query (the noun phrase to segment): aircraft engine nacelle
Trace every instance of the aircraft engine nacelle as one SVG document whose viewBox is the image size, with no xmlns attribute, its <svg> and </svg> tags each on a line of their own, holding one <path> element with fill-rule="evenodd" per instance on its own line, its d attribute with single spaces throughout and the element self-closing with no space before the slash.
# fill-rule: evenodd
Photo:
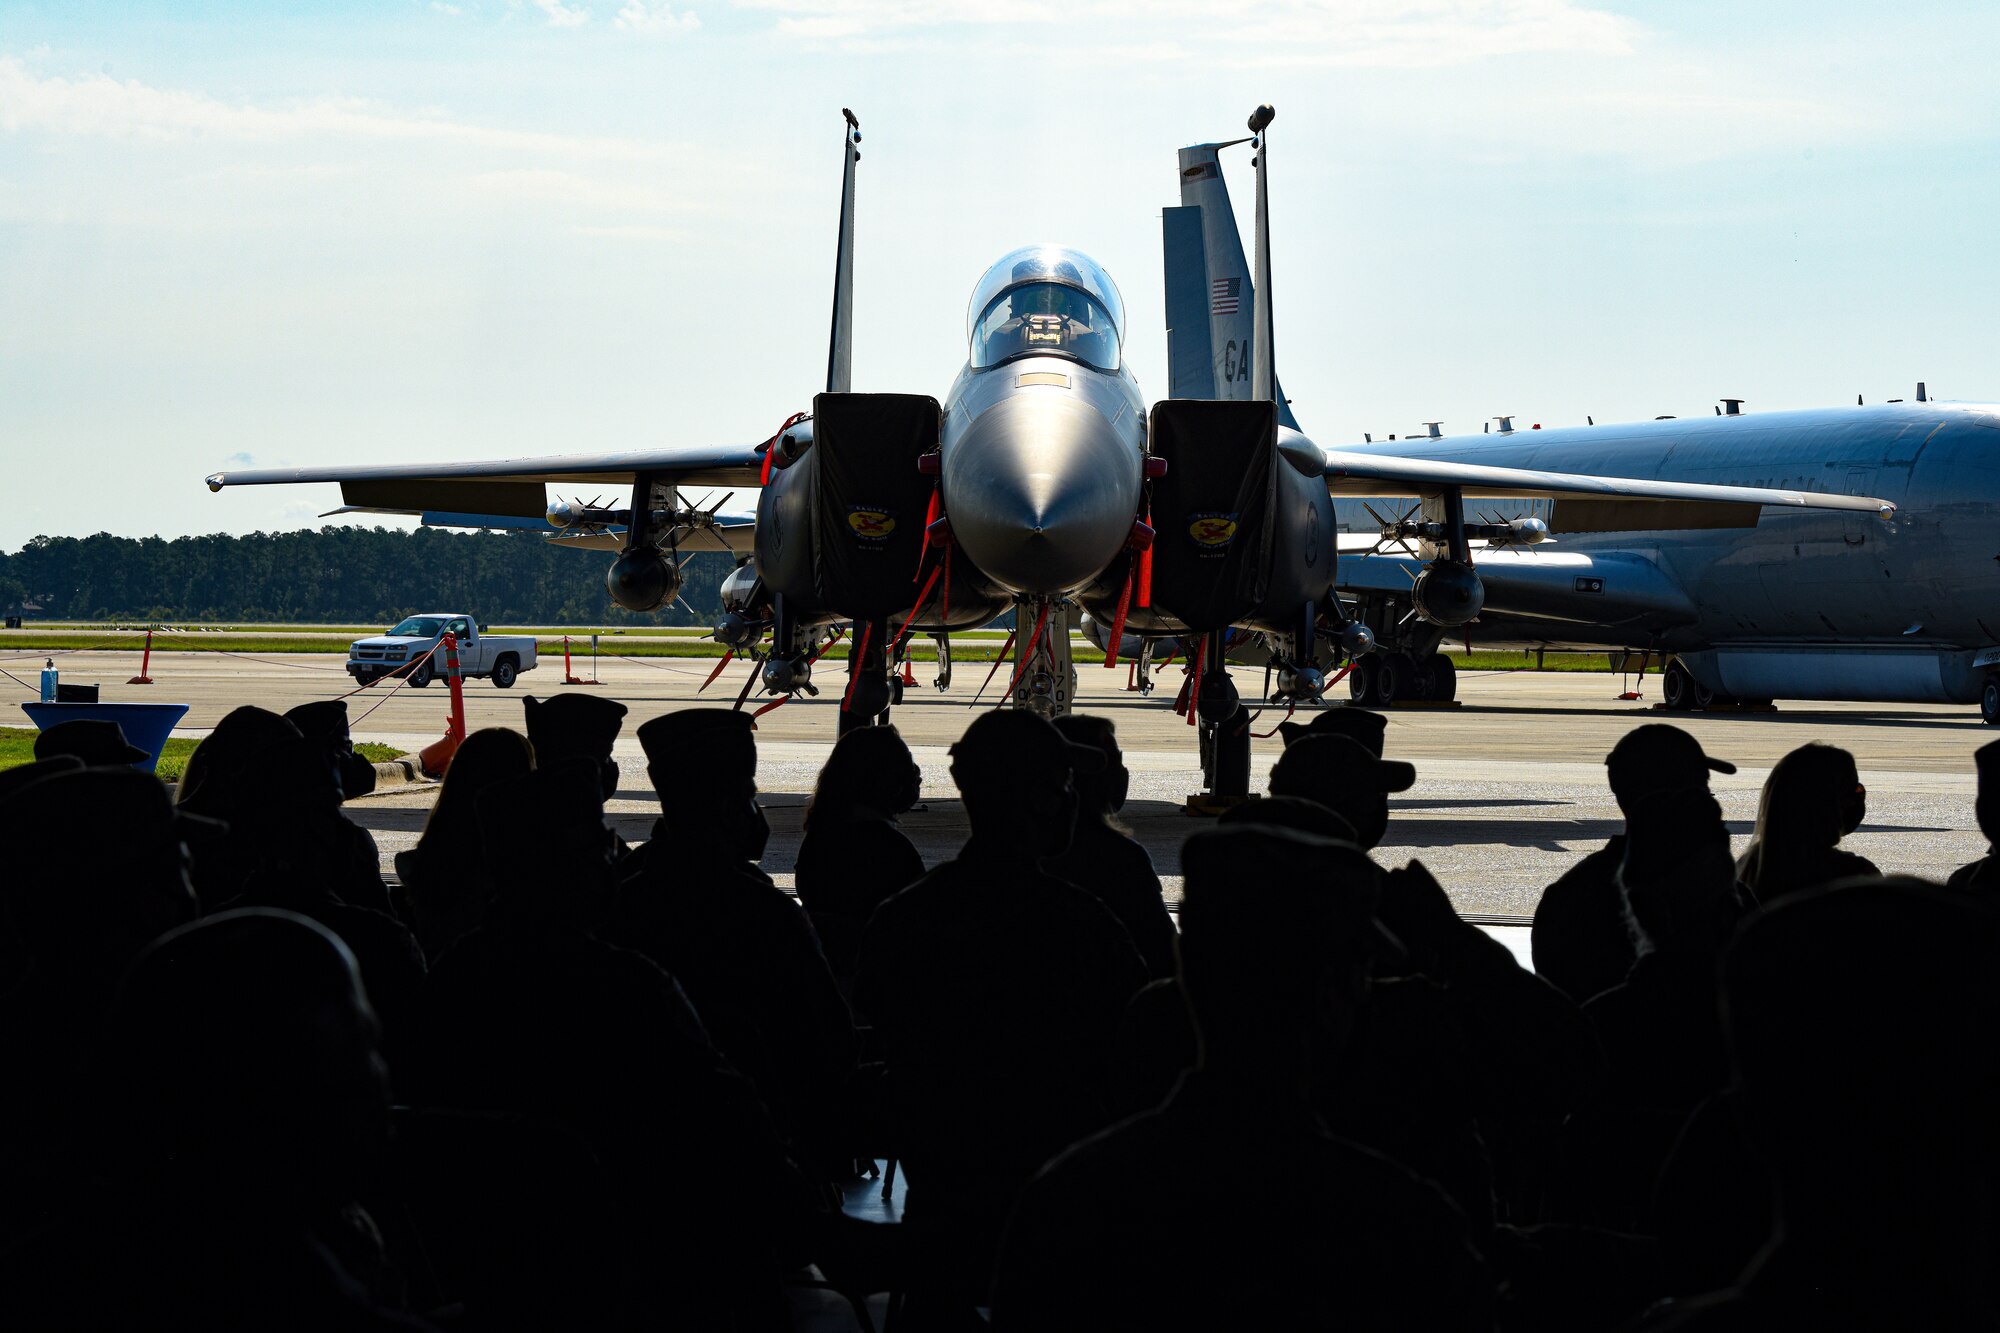
<svg viewBox="0 0 2000 1333">
<path fill-rule="evenodd" d="M 1264 401 L 1169 400 L 1154 404 L 1149 419 L 1149 453 L 1164 462 L 1166 472 L 1151 483 L 1152 571 L 1150 606 L 1130 608 L 1127 627 L 1145 633 L 1208 632 L 1235 625 L 1283 634 L 1296 631 L 1308 609 L 1323 604 L 1334 582 L 1336 549 L 1333 507 L 1323 472 L 1323 454 L 1305 436 L 1279 427 L 1275 404 Z M 1085 595 L 1092 615 L 1111 615 L 1121 593 L 1130 556 L 1119 559 Z"/>
<path fill-rule="evenodd" d="M 1475 570 L 1466 563 L 1440 559 L 1431 562 L 1419 576 L 1411 592 L 1412 603 L 1420 616 L 1430 623 L 1448 628 L 1462 626 L 1478 616 L 1484 605 L 1485 593 L 1483 584 Z"/>
<path fill-rule="evenodd" d="M 606 588 L 613 601 L 625 609 L 635 612 L 651 612 L 670 602 L 677 596 L 681 582 L 680 567 L 657 550 L 637 550 L 623 553 L 608 567 L 605 578 Z"/>
</svg>

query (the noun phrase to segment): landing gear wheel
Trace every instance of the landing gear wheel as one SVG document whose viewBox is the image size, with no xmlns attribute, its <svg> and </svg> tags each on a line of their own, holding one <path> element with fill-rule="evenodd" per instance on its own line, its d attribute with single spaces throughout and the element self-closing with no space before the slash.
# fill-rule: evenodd
<svg viewBox="0 0 2000 1333">
<path fill-rule="evenodd" d="M 1351 699 L 1354 705 L 1370 709 L 1379 706 L 1376 694 L 1376 684 L 1381 668 L 1381 659 L 1379 654 L 1367 654 L 1358 659 L 1348 677 Z"/>
<path fill-rule="evenodd" d="M 1397 703 L 1421 697 L 1415 662 L 1407 654 L 1393 653 L 1383 658 L 1376 684 L 1376 701 L 1379 706 L 1388 707 Z"/>
<path fill-rule="evenodd" d="M 1434 702 L 1452 702 L 1456 697 L 1456 670 L 1454 661 L 1446 654 L 1440 652 L 1431 654 L 1424 663 L 1421 698 Z"/>
<path fill-rule="evenodd" d="M 1699 688 L 1691 673 L 1678 659 L 1666 668 L 1662 678 L 1662 701 L 1670 711 L 1689 711 L 1699 706 Z"/>
<path fill-rule="evenodd" d="M 891 707 L 902 705 L 905 686 L 900 676 L 892 676 L 890 684 L 890 699 Z"/>
<path fill-rule="evenodd" d="M 407 682 L 409 687 L 418 689 L 425 688 L 431 681 L 435 675 L 433 663 L 427 660 L 420 663 L 410 672 Z"/>
<path fill-rule="evenodd" d="M 1697 709 L 1706 710 L 1721 702 L 1727 702 L 1726 696 L 1721 696 L 1704 686 L 1697 683 L 1694 690 L 1694 704 Z"/>
<path fill-rule="evenodd" d="M 1981 696 L 1981 713 L 1983 721 L 1988 725 L 2000 726 L 2000 678 L 1989 677 L 1984 685 Z"/>
</svg>

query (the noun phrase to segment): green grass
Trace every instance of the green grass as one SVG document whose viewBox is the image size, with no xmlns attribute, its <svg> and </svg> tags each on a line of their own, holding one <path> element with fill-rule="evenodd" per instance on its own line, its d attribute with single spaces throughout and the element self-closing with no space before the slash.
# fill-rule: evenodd
<svg viewBox="0 0 2000 1333">
<path fill-rule="evenodd" d="M 0 728 L 0 771 L 33 762 L 33 747 L 38 733 L 35 729 L 17 728 Z M 155 770 L 158 777 L 167 782 L 178 781 L 198 741 L 186 738 L 169 738 Z M 405 751 L 386 745 L 364 742 L 356 745 L 356 752 L 371 762 L 381 762 L 405 756 Z"/>
</svg>

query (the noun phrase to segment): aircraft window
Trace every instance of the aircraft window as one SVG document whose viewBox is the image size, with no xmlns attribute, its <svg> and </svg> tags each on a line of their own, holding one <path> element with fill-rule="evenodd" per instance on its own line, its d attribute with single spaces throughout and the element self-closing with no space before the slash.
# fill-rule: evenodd
<svg viewBox="0 0 2000 1333">
<path fill-rule="evenodd" d="M 1109 314 L 1092 298 L 1076 288 L 1054 283 L 1035 283 L 1006 291 L 989 307 L 974 329 L 970 353 L 971 365 L 980 369 L 1023 354 L 1046 353 L 1071 356 L 1099 369 L 1115 370 L 1119 363 L 1118 332 Z"/>
</svg>

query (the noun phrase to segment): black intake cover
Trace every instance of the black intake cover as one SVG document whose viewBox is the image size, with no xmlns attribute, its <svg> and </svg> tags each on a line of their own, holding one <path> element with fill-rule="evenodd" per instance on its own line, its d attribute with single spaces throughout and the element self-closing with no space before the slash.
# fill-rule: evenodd
<svg viewBox="0 0 2000 1333">
<path fill-rule="evenodd" d="M 859 620 L 873 620 L 907 612 L 921 587 L 914 580 L 923 546 L 926 515 L 935 480 L 919 472 L 917 459 L 939 446 L 942 423 L 941 405 L 926 395 L 822 393 L 814 401 L 814 581 L 821 603 Z"/>
<path fill-rule="evenodd" d="M 1154 404 L 1150 421 L 1150 450 L 1167 461 L 1166 475 L 1152 483 L 1153 564 L 1152 604 L 1199 633 L 1223 628 L 1247 617 L 1263 603 L 1269 590 L 1274 524 L 1277 416 L 1274 403 L 1168 399 Z"/>
</svg>

